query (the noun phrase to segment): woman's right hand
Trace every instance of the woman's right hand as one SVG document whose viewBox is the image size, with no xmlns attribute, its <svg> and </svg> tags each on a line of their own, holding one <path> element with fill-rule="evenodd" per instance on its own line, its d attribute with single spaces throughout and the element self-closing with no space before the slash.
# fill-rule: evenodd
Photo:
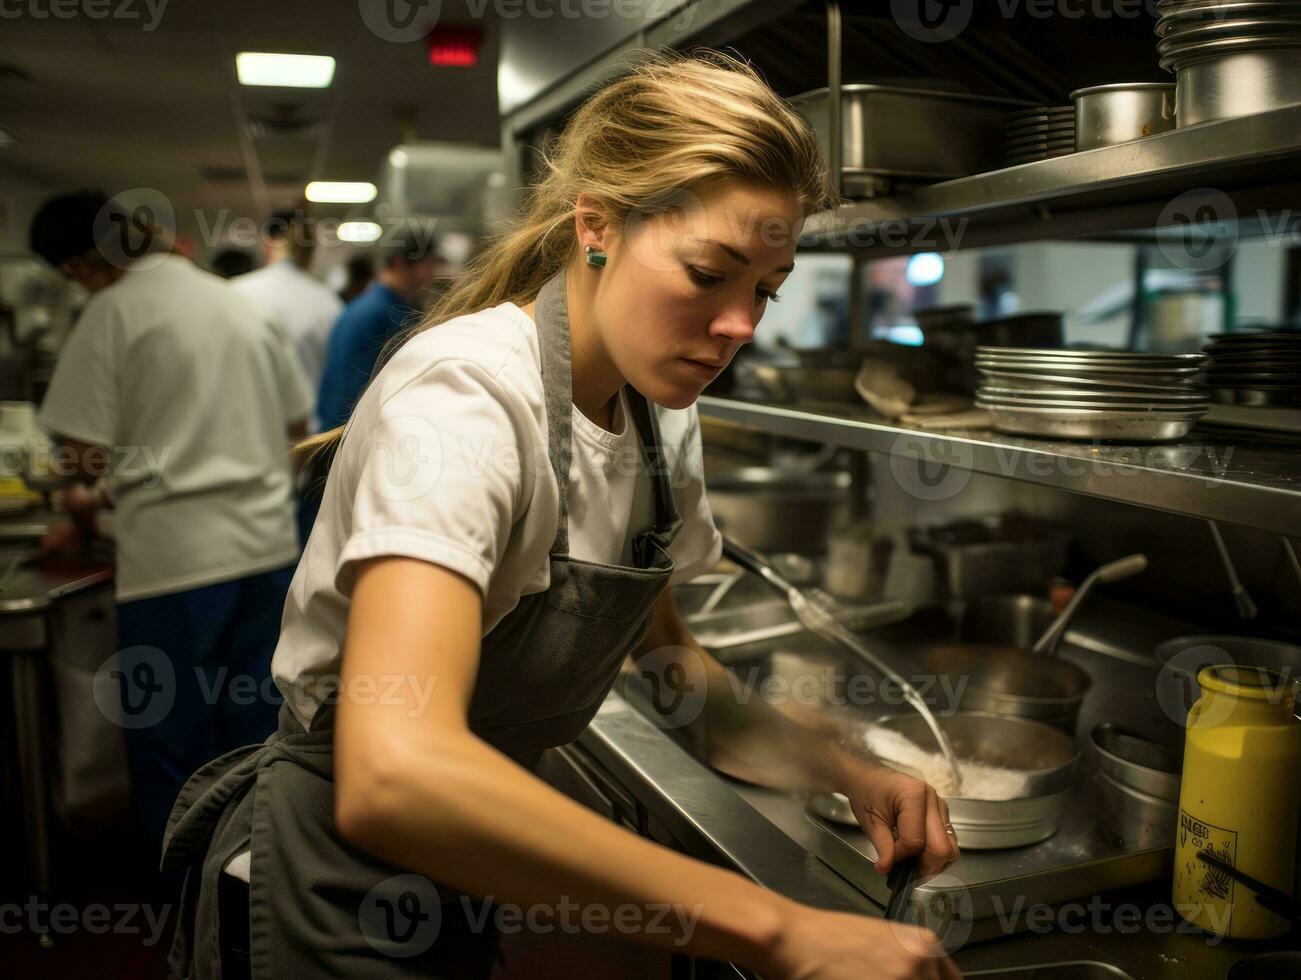
<svg viewBox="0 0 1301 980">
<path fill-rule="evenodd" d="M 782 934 L 763 976 L 791 980 L 862 980 L 865 976 L 878 980 L 961 980 L 961 973 L 945 952 L 937 936 L 928 929 L 851 914 L 828 912 L 795 904 L 788 909 Z"/>
</svg>

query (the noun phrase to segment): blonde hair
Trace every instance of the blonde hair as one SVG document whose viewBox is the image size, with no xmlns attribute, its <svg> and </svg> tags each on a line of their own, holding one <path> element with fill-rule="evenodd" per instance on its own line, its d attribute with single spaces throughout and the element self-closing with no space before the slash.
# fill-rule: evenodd
<svg viewBox="0 0 1301 980">
<path fill-rule="evenodd" d="M 493 239 L 471 260 L 422 321 L 390 341 L 379 363 L 413 335 L 455 317 L 509 302 L 525 306 L 576 254 L 575 212 L 578 195 L 584 191 L 601 201 L 613 221 L 654 210 L 682 190 L 691 191 L 724 177 L 794 194 L 806 215 L 834 206 L 836 199 L 812 128 L 743 59 L 702 48 L 690 54 L 650 52 L 629 73 L 604 86 L 583 103 L 544 155 L 542 179 L 529 189 L 521 210 L 506 232 Z M 336 429 L 304 442 L 298 449 L 311 452 L 335 442 L 342 430 Z"/>
</svg>

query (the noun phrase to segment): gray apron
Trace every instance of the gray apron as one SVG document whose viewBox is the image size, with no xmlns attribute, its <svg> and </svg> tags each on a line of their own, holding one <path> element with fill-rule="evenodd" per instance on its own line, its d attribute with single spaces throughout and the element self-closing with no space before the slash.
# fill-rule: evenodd
<svg viewBox="0 0 1301 980">
<path fill-rule="evenodd" d="M 377 859 L 342 839 L 333 827 L 333 704 L 325 704 L 305 732 L 284 705 L 278 731 L 264 743 L 230 752 L 199 770 L 184 786 L 171 813 L 164 846 L 162 870 L 188 869 L 169 966 L 176 977 L 204 980 L 221 977 L 219 891 L 226 863 L 246 848 L 251 848 L 248 937 L 251 972 L 254 978 L 365 976 L 377 980 L 417 977 L 487 977 L 497 944 L 490 917 L 471 927 L 487 904 Z M 646 636 L 653 604 L 669 582 L 674 565 L 668 549 L 681 524 L 661 450 L 656 415 L 644 397 L 629 388 L 627 400 L 655 481 L 655 524 L 635 535 L 631 568 L 568 557 L 568 493 L 572 400 L 569 329 L 563 271 L 544 286 L 536 302 L 550 454 L 560 492 L 558 529 L 549 557 L 550 585 L 545 592 L 528 595 L 485 636 L 468 720 L 476 735 L 519 763 L 530 767 L 544 749 L 572 741 L 586 727 L 613 684 L 623 658 Z"/>
</svg>

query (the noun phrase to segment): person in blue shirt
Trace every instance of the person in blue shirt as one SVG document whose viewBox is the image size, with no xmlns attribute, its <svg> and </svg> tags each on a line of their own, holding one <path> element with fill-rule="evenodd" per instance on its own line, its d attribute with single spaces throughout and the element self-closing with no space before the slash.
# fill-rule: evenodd
<svg viewBox="0 0 1301 980">
<path fill-rule="evenodd" d="M 317 414 L 321 432 L 343 425 L 376 369 L 378 359 L 390 340 L 412 323 L 419 321 L 418 298 L 423 291 L 432 294 L 445 284 L 446 264 L 438 252 L 438 243 L 428 228 L 412 222 L 386 232 L 378 246 L 384 265 L 369 286 L 345 308 L 330 332 L 317 402 Z M 305 547 L 319 509 L 330 460 L 328 453 L 320 453 L 307 461 L 297 515 L 300 544 Z"/>
<path fill-rule="evenodd" d="M 385 247 L 384 265 L 371 285 L 346 307 L 332 329 L 328 342 L 317 407 L 322 432 L 343 425 L 372 375 L 378 358 L 386 343 L 419 315 L 415 305 L 417 294 L 438 275 L 442 263 L 432 236 L 399 231 Z"/>
</svg>

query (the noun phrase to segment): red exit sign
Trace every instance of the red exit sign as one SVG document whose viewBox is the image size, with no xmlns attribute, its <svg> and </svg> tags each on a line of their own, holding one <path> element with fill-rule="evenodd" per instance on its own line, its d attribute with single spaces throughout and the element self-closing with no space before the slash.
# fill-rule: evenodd
<svg viewBox="0 0 1301 980">
<path fill-rule="evenodd" d="M 438 26 L 427 37 L 429 49 L 429 60 L 432 65 L 438 66 L 471 67 L 477 64 L 482 38 L 482 30 L 476 26 Z"/>
</svg>

